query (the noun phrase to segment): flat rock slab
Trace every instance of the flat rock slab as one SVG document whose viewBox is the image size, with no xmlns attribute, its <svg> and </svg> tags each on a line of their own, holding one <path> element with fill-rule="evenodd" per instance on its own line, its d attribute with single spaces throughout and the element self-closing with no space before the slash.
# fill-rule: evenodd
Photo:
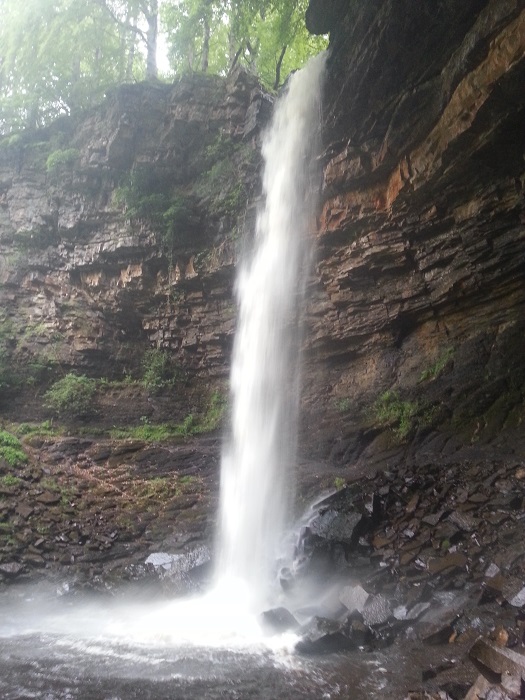
<svg viewBox="0 0 525 700">
<path fill-rule="evenodd" d="M 350 613 L 355 611 L 362 613 L 366 603 L 369 597 L 369 593 L 363 589 L 359 584 L 355 586 L 345 586 L 341 591 L 339 595 L 339 600 L 348 610 Z"/>
<path fill-rule="evenodd" d="M 521 678 L 525 678 L 525 656 L 507 648 L 501 647 L 486 639 L 480 638 L 474 644 L 469 653 L 470 658 L 488 669 L 498 675 L 517 676 Z"/>
<path fill-rule="evenodd" d="M 454 552 L 441 557 L 437 557 L 429 559 L 427 566 L 428 571 L 433 574 L 436 574 L 451 568 L 464 568 L 468 561 L 466 556 L 460 552 Z"/>
<path fill-rule="evenodd" d="M 484 676 L 480 674 L 474 683 L 465 697 L 465 700 L 479 700 L 479 698 L 485 698 L 487 691 L 491 689 L 492 685 Z"/>
<path fill-rule="evenodd" d="M 45 492 L 38 496 L 37 496 L 35 500 L 42 504 L 47 505 L 53 505 L 61 501 L 61 497 L 59 494 L 50 492 Z"/>
</svg>

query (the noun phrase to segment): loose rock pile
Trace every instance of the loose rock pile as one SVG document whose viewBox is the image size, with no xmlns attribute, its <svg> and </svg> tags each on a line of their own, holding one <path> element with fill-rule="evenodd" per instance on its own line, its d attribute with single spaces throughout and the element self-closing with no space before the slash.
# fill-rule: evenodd
<svg viewBox="0 0 525 700">
<path fill-rule="evenodd" d="M 209 539 L 210 515 L 214 510 L 217 464 L 215 442 L 204 439 L 182 443 L 152 445 L 136 440 L 52 437 L 26 439 L 24 446 L 30 461 L 15 468 L 0 462 L 0 584 L 25 583 L 48 579 L 67 581 L 71 590 L 81 588 L 108 590 L 123 584 L 140 580 L 162 581 L 162 588 L 178 591 L 181 587 L 181 576 L 175 577 L 176 567 L 170 567 L 170 574 L 146 561 L 150 553 L 167 550 L 173 557 L 184 558 Z"/>
<path fill-rule="evenodd" d="M 316 653 L 341 649 L 375 650 L 402 638 L 428 645 L 470 643 L 472 659 L 485 670 L 489 685 L 502 682 L 493 695 L 478 695 L 489 698 L 522 698 L 525 658 L 519 653 L 525 643 L 525 469 L 522 464 L 485 462 L 402 467 L 349 485 L 322 501 L 308 525 L 301 532 L 293 565 L 282 571 L 282 583 L 291 598 L 303 596 L 305 605 L 295 610 L 297 619 L 310 615 L 297 648 L 301 653 Z M 464 698 L 467 689 L 464 683 L 450 694 L 432 695 L 412 695 L 416 697 Z M 502 629 L 504 647 L 482 638 Z M 422 672 L 422 681 L 436 678 L 441 670 L 435 666 Z M 501 678 L 510 663 L 513 670 L 507 685 Z"/>
</svg>

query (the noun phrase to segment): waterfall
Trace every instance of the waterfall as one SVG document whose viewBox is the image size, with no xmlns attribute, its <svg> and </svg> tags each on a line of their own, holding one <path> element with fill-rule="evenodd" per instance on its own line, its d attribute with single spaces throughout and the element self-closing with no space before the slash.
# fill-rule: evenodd
<svg viewBox="0 0 525 700">
<path fill-rule="evenodd" d="M 217 580 L 242 595 L 246 593 L 253 608 L 264 604 L 293 492 L 292 473 L 295 459 L 296 423 L 299 394 L 299 320 L 305 283 L 305 268 L 310 256 L 309 232 L 314 214 L 314 199 L 311 178 L 319 128 L 320 96 L 325 56 L 321 54 L 310 61 L 304 69 L 292 75 L 285 93 L 277 102 L 270 127 L 263 140 L 264 173 L 263 178 L 264 205 L 259 213 L 252 255 L 241 264 L 236 284 L 238 318 L 231 373 L 232 412 L 230 437 L 222 456 Z"/>
<path fill-rule="evenodd" d="M 300 315 L 310 256 L 309 232 L 314 214 L 316 186 L 312 182 L 319 124 L 319 104 L 325 56 L 319 55 L 291 77 L 286 93 L 277 103 L 272 122 L 263 142 L 264 171 L 263 182 L 264 207 L 260 210 L 252 254 L 240 267 L 236 288 L 239 310 L 231 374 L 232 409 L 230 438 L 224 450 L 222 462 L 218 560 L 215 585 L 203 595 L 168 601 L 129 602 L 106 606 L 88 603 L 67 607 L 64 615 L 41 608 L 22 625 L 19 612 L 15 612 L 16 623 L 0 626 L 0 639 L 21 629 L 21 638 L 32 640 L 36 631 L 46 641 L 59 634 L 60 645 L 52 640 L 53 649 L 67 648 L 68 659 L 79 655 L 78 669 L 84 669 L 85 649 L 117 661 L 115 674 L 122 674 L 121 660 L 141 662 L 141 654 L 127 651 L 130 644 L 151 645 L 154 666 L 147 667 L 148 683 L 155 664 L 167 662 L 165 678 L 183 678 L 185 684 L 208 687 L 237 675 L 245 662 L 253 669 L 253 659 L 208 652 L 218 648 L 222 650 L 288 650 L 296 642 L 287 635 L 266 636 L 258 616 L 270 604 L 273 573 L 293 494 L 291 474 L 294 466 L 299 385 Z M 176 651 L 156 656 L 158 645 L 171 645 Z M 223 658 L 229 659 L 226 677 L 220 668 Z M 261 680 L 259 661 L 252 678 Z M 64 657 L 59 657 L 58 667 L 64 667 Z"/>
</svg>

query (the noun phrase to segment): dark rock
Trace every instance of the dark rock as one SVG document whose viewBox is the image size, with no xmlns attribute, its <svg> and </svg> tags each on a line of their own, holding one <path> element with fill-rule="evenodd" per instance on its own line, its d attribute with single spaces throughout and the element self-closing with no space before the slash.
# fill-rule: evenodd
<svg viewBox="0 0 525 700">
<path fill-rule="evenodd" d="M 283 607 L 279 607 L 265 611 L 261 614 L 260 619 L 263 630 L 269 633 L 281 633 L 290 630 L 296 631 L 299 627 L 299 624 L 290 611 Z"/>
<path fill-rule="evenodd" d="M 429 525 L 434 526 L 440 521 L 444 514 L 444 511 L 440 511 L 436 513 L 422 517 L 422 522 Z"/>
<path fill-rule="evenodd" d="M 355 543 L 356 539 L 356 529 L 358 525 L 362 520 L 362 514 L 353 512 L 347 513 L 338 512 L 334 508 L 323 512 L 313 519 L 309 524 L 312 533 L 324 539 L 329 539 L 335 541 L 339 541 L 351 543 Z"/>
<path fill-rule="evenodd" d="M 295 649 L 299 652 L 305 654 L 330 653 L 352 648 L 354 644 L 344 632 L 344 626 L 340 623 L 334 620 L 318 617 L 314 617 L 302 630 L 302 639 L 296 643 Z"/>
<path fill-rule="evenodd" d="M 306 13 L 305 23 L 308 31 L 313 34 L 327 34 L 331 32 L 336 25 L 338 19 L 343 15 L 346 4 L 345 0 L 310 0 Z"/>
<path fill-rule="evenodd" d="M 459 604 L 453 605 L 443 605 L 433 606 L 428 610 L 424 612 L 415 625 L 415 629 L 418 636 L 423 642 L 430 645 L 448 643 L 455 635 L 455 625 L 461 617 L 461 609 Z"/>
</svg>

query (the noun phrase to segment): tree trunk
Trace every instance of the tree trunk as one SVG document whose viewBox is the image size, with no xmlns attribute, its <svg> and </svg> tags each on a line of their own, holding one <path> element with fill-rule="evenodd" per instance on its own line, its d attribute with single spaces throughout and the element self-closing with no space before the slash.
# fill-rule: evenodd
<svg viewBox="0 0 525 700">
<path fill-rule="evenodd" d="M 158 77 L 157 56 L 158 24 L 158 0 L 151 0 L 147 9 L 144 13 L 147 21 L 147 32 L 146 37 L 147 51 L 146 80 L 155 79 Z"/>
<path fill-rule="evenodd" d="M 206 13 L 203 18 L 204 28 L 203 46 L 202 53 L 202 59 L 201 66 L 202 72 L 206 73 L 208 69 L 209 60 L 210 38 L 210 24 Z"/>
<path fill-rule="evenodd" d="M 282 49 L 276 66 L 276 70 L 275 81 L 273 87 L 275 91 L 279 87 L 280 81 L 281 72 L 282 64 L 287 48 L 286 44 Z"/>
</svg>

